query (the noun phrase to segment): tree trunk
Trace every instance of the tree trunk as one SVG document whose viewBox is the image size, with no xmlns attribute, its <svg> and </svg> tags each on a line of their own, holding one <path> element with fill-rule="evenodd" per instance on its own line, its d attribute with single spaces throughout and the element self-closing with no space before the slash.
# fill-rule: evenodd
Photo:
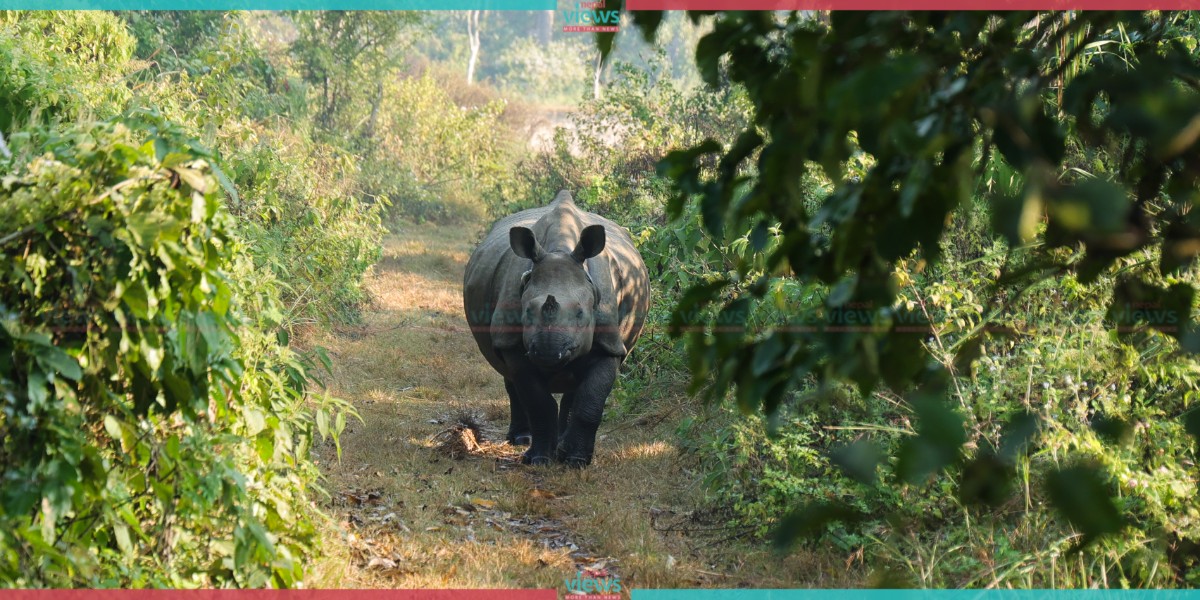
<svg viewBox="0 0 1200 600">
<path fill-rule="evenodd" d="M 480 16 L 482 11 L 467 11 L 467 21 L 470 51 L 467 74 L 467 84 L 473 84 L 475 80 L 475 74 L 480 47 L 480 35 L 479 24 Z"/>
<path fill-rule="evenodd" d="M 601 78 L 604 66 L 601 53 L 597 50 L 595 65 L 593 80 L 593 99 L 600 99 L 602 93 Z"/>
<path fill-rule="evenodd" d="M 372 107 L 369 119 L 365 133 L 365 138 L 370 139 L 375 136 L 378 113 L 383 97 L 383 82 L 379 81 L 377 84 L 376 96 L 372 102 Z"/>
<path fill-rule="evenodd" d="M 535 14 L 534 29 L 534 36 L 538 44 L 544 48 L 548 47 L 552 39 L 552 33 L 554 10 L 539 11 Z"/>
</svg>

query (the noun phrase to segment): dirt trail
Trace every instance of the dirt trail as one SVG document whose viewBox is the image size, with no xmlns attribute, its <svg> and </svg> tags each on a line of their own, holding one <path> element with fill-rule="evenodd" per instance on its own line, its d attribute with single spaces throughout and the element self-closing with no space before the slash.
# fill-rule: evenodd
<svg viewBox="0 0 1200 600">
<path fill-rule="evenodd" d="M 657 417 L 679 411 L 608 418 L 602 426 L 591 469 L 529 468 L 515 463 L 520 451 L 503 443 L 509 410 L 501 379 L 480 357 L 463 318 L 460 292 L 463 267 L 483 227 L 414 227 L 385 239 L 384 256 L 367 281 L 376 302 L 365 312 L 363 325 L 317 336 L 309 341 L 327 348 L 335 365 L 329 392 L 353 403 L 364 421 L 351 420 L 342 437 L 342 458 L 338 462 L 331 444 L 320 447 L 318 455 L 329 497 L 320 503 L 335 518 L 324 530 L 325 557 L 310 568 L 311 587 L 448 587 L 452 588 L 531 587 L 559 589 L 582 569 L 595 569 L 619 577 L 622 587 L 760 586 L 795 586 L 796 570 L 829 570 L 803 557 L 788 559 L 790 575 L 778 572 L 782 564 L 762 549 L 736 547 L 717 538 L 688 538 L 682 531 L 702 494 L 699 475 L 689 471 L 673 444 L 673 421 Z M 479 447 L 461 440 L 461 421 L 478 426 Z M 837 582 L 812 572 L 802 577 L 809 585 L 833 585 Z"/>
</svg>

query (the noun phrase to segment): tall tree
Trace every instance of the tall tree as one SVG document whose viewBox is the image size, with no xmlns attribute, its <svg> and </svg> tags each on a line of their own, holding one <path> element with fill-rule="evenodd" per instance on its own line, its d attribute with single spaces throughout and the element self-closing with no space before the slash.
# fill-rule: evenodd
<svg viewBox="0 0 1200 600">
<path fill-rule="evenodd" d="M 318 88 L 320 95 L 317 123 L 328 129 L 347 124 L 346 114 L 351 112 L 353 99 L 374 97 L 375 84 L 396 67 L 400 57 L 395 45 L 402 31 L 418 19 L 416 13 L 392 11 L 377 12 L 359 11 L 304 11 L 292 14 L 298 30 L 298 36 L 290 49 L 301 65 L 304 79 Z"/>
<path fill-rule="evenodd" d="M 481 45 L 480 34 L 480 21 L 483 11 L 473 10 L 471 11 L 466 11 L 466 18 L 470 52 L 468 62 L 468 66 L 466 80 L 469 85 L 475 83 L 475 74 Z"/>
</svg>

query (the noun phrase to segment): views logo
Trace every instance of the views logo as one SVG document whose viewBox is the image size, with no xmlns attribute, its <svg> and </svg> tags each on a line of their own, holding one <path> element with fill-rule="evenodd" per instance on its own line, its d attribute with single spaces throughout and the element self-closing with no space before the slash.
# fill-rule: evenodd
<svg viewBox="0 0 1200 600">
<path fill-rule="evenodd" d="M 566 590 L 565 600 L 620 600 L 622 588 L 618 577 L 608 573 L 606 569 L 585 569 L 577 573 L 573 579 L 563 579 Z"/>
<path fill-rule="evenodd" d="M 598 1 L 577 2 L 574 10 L 563 10 L 562 14 L 566 24 L 563 28 L 563 32 L 619 32 L 620 10 L 604 10 L 604 0 Z"/>
</svg>

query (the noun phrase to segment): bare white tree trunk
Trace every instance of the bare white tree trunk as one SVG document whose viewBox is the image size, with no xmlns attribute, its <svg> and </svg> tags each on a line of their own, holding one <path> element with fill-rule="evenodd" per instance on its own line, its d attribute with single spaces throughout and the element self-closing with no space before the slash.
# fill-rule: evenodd
<svg viewBox="0 0 1200 600">
<path fill-rule="evenodd" d="M 480 47 L 480 29 L 479 25 L 480 17 L 482 11 L 467 11 L 467 22 L 470 52 L 467 75 L 467 84 L 473 84 L 475 80 L 475 73 Z"/>
<path fill-rule="evenodd" d="M 555 10 L 539 11 L 535 17 L 534 24 L 534 35 L 538 44 L 544 48 L 548 47 L 552 39 L 553 18 Z"/>
<path fill-rule="evenodd" d="M 596 58 L 593 81 L 593 99 L 600 99 L 602 94 L 601 79 L 604 66 L 602 55 L 599 51 L 597 51 Z"/>
</svg>

